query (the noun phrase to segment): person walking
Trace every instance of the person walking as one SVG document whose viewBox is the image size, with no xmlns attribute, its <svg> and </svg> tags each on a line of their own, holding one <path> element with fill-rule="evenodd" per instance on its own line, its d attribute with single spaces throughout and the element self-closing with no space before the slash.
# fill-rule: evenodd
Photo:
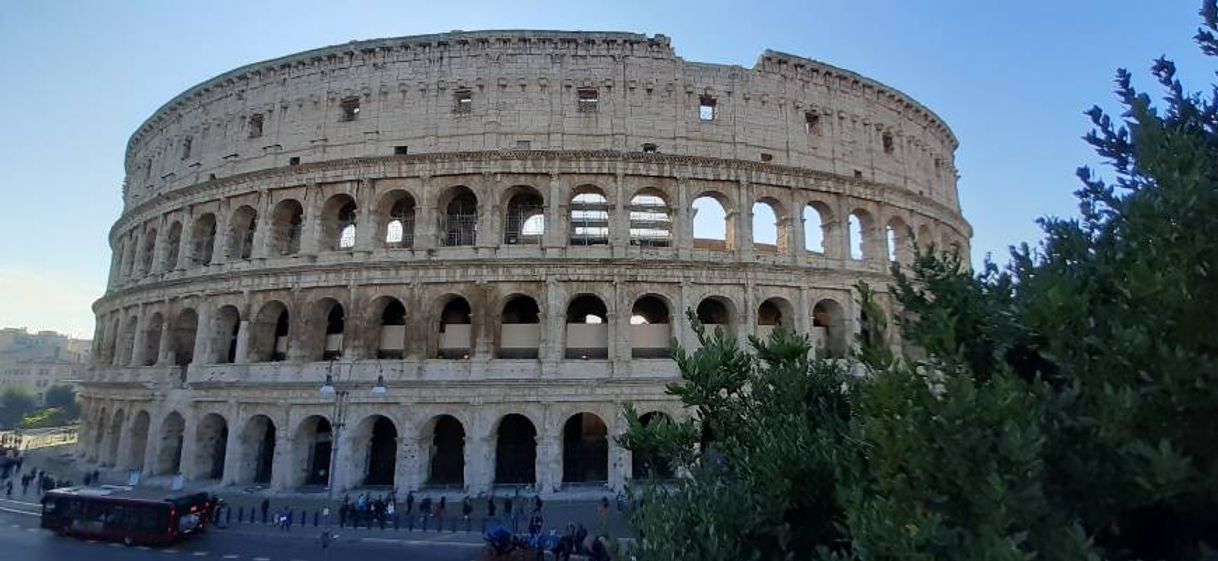
<svg viewBox="0 0 1218 561">
<path fill-rule="evenodd" d="M 260 505 L 261 514 L 263 524 L 267 523 L 268 517 L 268 513 L 270 505 L 268 498 L 264 498 Z"/>
<path fill-rule="evenodd" d="M 419 506 L 420 518 L 422 529 L 425 533 L 427 529 L 431 512 L 432 502 L 430 496 L 425 496 L 421 501 Z"/>
<path fill-rule="evenodd" d="M 437 531 L 443 531 L 444 518 L 446 514 L 446 497 L 442 495 L 436 509 L 437 527 Z"/>
<path fill-rule="evenodd" d="M 13 483 L 11 479 L 7 480 L 5 485 L 6 495 L 7 499 L 12 497 Z"/>
<path fill-rule="evenodd" d="M 604 525 L 608 513 L 609 505 L 609 501 L 606 495 L 602 497 L 597 506 L 597 517 L 599 522 Z"/>
<path fill-rule="evenodd" d="M 466 531 L 469 532 L 471 529 L 471 516 L 473 509 L 472 501 L 468 495 L 464 497 L 462 504 L 462 513 Z"/>
</svg>

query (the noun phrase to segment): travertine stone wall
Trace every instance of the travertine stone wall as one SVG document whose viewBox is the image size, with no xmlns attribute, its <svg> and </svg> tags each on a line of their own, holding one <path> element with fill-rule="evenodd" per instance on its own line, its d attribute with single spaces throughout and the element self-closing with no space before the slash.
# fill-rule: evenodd
<svg viewBox="0 0 1218 561">
<path fill-rule="evenodd" d="M 440 487 L 482 492 L 497 484 L 527 484 L 545 494 L 588 483 L 618 488 L 643 467 L 612 439 L 625 428 L 622 404 L 680 419 L 685 414 L 662 390 L 677 374 L 664 341 L 696 346 L 685 309 L 740 335 L 765 334 L 780 327 L 809 334 L 829 356 L 843 356 L 857 332 L 865 328 L 849 289 L 859 279 L 883 288 L 889 259 L 908 260 L 913 240 L 967 251 L 971 229 L 958 210 L 953 134 L 938 117 L 900 92 L 851 72 L 788 54 L 766 51 L 752 69 L 678 59 L 666 37 L 618 33 L 486 31 L 354 42 L 249 65 L 204 82 L 165 104 L 130 138 L 123 212 L 110 233 L 113 257 L 108 293 L 96 303 L 95 365 L 84 389 L 86 420 L 80 451 L 91 462 L 233 484 L 262 482 L 281 490 L 302 485 Z M 695 199 L 712 198 L 726 213 L 721 239 L 695 229 Z M 755 241 L 754 212 L 764 206 L 774 213 L 774 242 Z M 327 376 L 338 396 L 318 393 Z M 338 446 L 333 471 L 327 455 Z"/>
</svg>

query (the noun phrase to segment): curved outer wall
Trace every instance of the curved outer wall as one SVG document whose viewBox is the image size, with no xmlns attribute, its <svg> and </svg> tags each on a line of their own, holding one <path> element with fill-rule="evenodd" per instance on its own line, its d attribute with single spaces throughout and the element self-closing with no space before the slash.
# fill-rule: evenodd
<svg viewBox="0 0 1218 561">
<path fill-rule="evenodd" d="M 737 334 L 763 334 L 779 326 L 810 334 L 830 355 L 843 353 L 862 325 L 849 288 L 860 279 L 884 287 L 888 259 L 907 260 L 912 239 L 967 249 L 972 230 L 959 211 L 953 158 L 957 140 L 938 117 L 903 94 L 855 73 L 769 50 L 750 68 L 683 61 L 664 37 L 621 33 L 486 31 L 355 42 L 249 65 L 200 84 L 165 104 L 132 136 L 127 149 L 124 211 L 109 235 L 114 255 L 107 294 L 96 303 L 95 365 L 83 393 L 86 421 L 80 453 L 97 464 L 239 484 L 260 481 L 281 489 L 325 482 L 329 440 L 339 433 L 335 485 L 441 486 L 482 492 L 497 483 L 529 483 L 544 494 L 586 482 L 619 487 L 644 466 L 611 440 L 625 428 L 622 403 L 680 418 L 684 413 L 662 390 L 678 373 L 661 349 L 670 336 L 688 347 L 696 342 L 682 310 L 697 309 Z M 704 239 L 694 228 L 694 200 L 712 197 L 724 209 L 723 239 Z M 328 374 L 350 394 L 343 418 L 317 388 Z M 774 240 L 754 242 L 754 210 L 766 206 L 774 213 Z M 389 387 L 386 396 L 369 394 L 378 377 Z"/>
</svg>

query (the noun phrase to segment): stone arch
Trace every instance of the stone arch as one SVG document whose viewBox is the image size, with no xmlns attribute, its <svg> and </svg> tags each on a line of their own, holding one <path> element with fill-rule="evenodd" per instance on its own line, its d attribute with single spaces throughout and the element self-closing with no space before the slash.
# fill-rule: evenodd
<svg viewBox="0 0 1218 561">
<path fill-rule="evenodd" d="M 167 233 L 166 242 L 163 249 L 164 254 L 164 258 L 162 262 L 162 270 L 167 271 L 171 271 L 177 268 L 178 265 L 183 226 L 180 221 L 174 220 L 170 226 Z"/>
<path fill-rule="evenodd" d="M 581 185 L 575 189 L 569 203 L 569 245 L 576 246 L 609 245 L 610 236 L 610 217 L 611 205 L 603 190 L 593 185 Z"/>
<path fill-rule="evenodd" d="M 650 187 L 641 189 L 634 194 L 630 200 L 628 208 L 629 216 L 629 242 L 631 246 L 645 247 L 671 247 L 673 239 L 673 212 L 669 197 L 662 190 Z"/>
<path fill-rule="evenodd" d="M 920 249 L 924 251 L 931 249 L 936 243 L 930 225 L 924 223 L 919 226 L 916 234 L 915 241 Z"/>
<path fill-rule="evenodd" d="M 343 355 L 345 347 L 346 318 L 344 306 L 332 297 L 321 297 L 311 305 L 311 323 L 315 332 L 313 336 L 318 344 L 309 350 L 311 355 L 322 361 L 335 360 Z"/>
<path fill-rule="evenodd" d="M 795 327 L 795 319 L 794 308 L 790 302 L 784 298 L 778 297 L 771 297 L 763 301 L 758 307 L 756 321 L 756 336 L 767 340 L 774 330 L 782 328 L 792 332 Z"/>
<path fill-rule="evenodd" d="M 119 357 L 119 344 L 120 336 L 119 336 L 121 324 L 119 318 L 115 317 L 110 323 L 110 326 L 106 333 L 107 342 L 106 347 L 106 354 L 101 362 L 112 365 L 117 365 Z"/>
<path fill-rule="evenodd" d="M 116 409 L 110 421 L 109 428 L 109 440 L 107 449 L 101 463 L 112 466 L 117 465 L 119 458 L 121 436 L 123 432 L 125 417 L 122 408 Z"/>
<path fill-rule="evenodd" d="M 145 327 L 144 331 L 142 348 L 139 353 L 140 359 L 140 363 L 144 366 L 152 366 L 158 363 L 160 344 L 164 329 L 164 318 L 160 312 L 154 312 L 149 318 Z"/>
<path fill-rule="evenodd" d="M 540 245 L 546 227 L 545 220 L 545 199 L 533 186 L 519 185 L 508 189 L 503 195 L 507 202 L 503 219 L 503 244 L 508 245 Z"/>
<path fill-rule="evenodd" d="M 164 419 L 160 427 L 160 439 L 156 461 L 154 466 L 153 475 L 172 475 L 180 472 L 185 429 L 185 420 L 181 414 L 176 411 L 171 411 Z"/>
<path fill-rule="evenodd" d="M 350 483 L 376 487 L 383 486 L 393 487 L 395 482 L 397 447 L 399 433 L 396 424 L 389 418 L 383 415 L 373 414 L 366 417 L 355 426 L 347 444 L 350 448 L 351 460 L 350 464 L 352 479 Z"/>
<path fill-rule="evenodd" d="M 235 306 L 226 305 L 219 308 L 213 321 L 213 331 L 212 362 L 216 364 L 230 364 L 236 361 L 238 343 L 241 320 L 239 311 Z"/>
<path fill-rule="evenodd" d="M 727 334 L 734 334 L 737 315 L 734 301 L 724 296 L 710 295 L 700 301 L 695 311 L 697 317 L 700 323 L 706 327 L 708 334 L 721 328 Z"/>
<path fill-rule="evenodd" d="M 875 252 L 873 247 L 874 243 L 874 222 L 870 213 L 862 209 L 855 209 L 849 214 L 847 232 L 850 251 L 849 257 L 854 260 L 864 260 L 871 259 Z"/>
<path fill-rule="evenodd" d="M 379 227 L 378 238 L 385 247 L 396 248 L 409 248 L 413 247 L 416 219 L 416 200 L 410 193 L 404 190 L 398 189 L 386 193 L 381 199 L 377 206 L 377 212 Z"/>
<path fill-rule="evenodd" d="M 888 262 L 908 263 L 912 262 L 912 232 L 909 226 L 898 216 L 892 216 L 885 227 L 885 244 L 886 250 L 885 257 Z"/>
<path fill-rule="evenodd" d="M 675 478 L 672 459 L 658 452 L 632 452 L 631 473 L 631 479 L 658 479 L 665 480 Z M 645 428 L 654 423 L 659 422 L 672 423 L 673 419 L 666 413 L 659 411 L 651 411 L 641 415 L 639 421 Z"/>
<path fill-rule="evenodd" d="M 349 194 L 341 193 L 331 196 L 324 204 L 321 211 L 321 232 L 323 243 L 322 248 L 328 250 L 352 250 L 356 243 L 356 235 L 358 208 L 356 201 Z"/>
<path fill-rule="evenodd" d="M 193 308 L 185 308 L 180 310 L 174 323 L 172 338 L 172 348 L 174 355 L 174 363 L 179 366 L 184 366 L 192 363 L 194 359 L 193 355 L 198 329 L 198 316 Z"/>
<path fill-rule="evenodd" d="M 109 423 L 109 418 L 107 413 L 107 409 L 104 405 L 97 414 L 92 425 L 92 434 L 93 440 L 89 455 L 92 460 L 101 462 L 103 458 L 103 445 Z"/>
<path fill-rule="evenodd" d="M 294 199 L 284 199 L 276 204 L 271 215 L 271 254 L 277 256 L 285 256 L 297 254 L 300 250 L 303 229 L 304 213 L 303 207 L 300 202 Z"/>
<path fill-rule="evenodd" d="M 496 424 L 492 436 L 495 440 L 494 483 L 504 485 L 531 485 L 536 484 L 537 430 L 533 422 L 523 414 L 511 413 L 500 418 Z"/>
<path fill-rule="evenodd" d="M 193 245 L 191 257 L 191 263 L 196 266 L 207 266 L 211 264 L 214 254 L 216 231 L 217 225 L 215 215 L 211 213 L 205 213 L 195 219 L 192 229 L 192 235 Z"/>
<path fill-rule="evenodd" d="M 631 350 L 632 358 L 668 358 L 671 354 L 671 342 L 673 334 L 671 327 L 671 306 L 665 297 L 655 294 L 645 294 L 634 301 L 629 322 Z"/>
<path fill-rule="evenodd" d="M 541 330 L 540 309 L 535 299 L 528 295 L 514 294 L 507 298 L 500 314 L 500 331 L 497 352 L 498 358 L 508 358 L 525 359 L 538 358 L 541 339 Z"/>
<path fill-rule="evenodd" d="M 143 242 L 139 260 L 140 266 L 140 273 L 145 275 L 153 272 L 152 268 L 153 260 L 155 255 L 158 232 L 155 227 L 148 227 L 143 234 Z"/>
<path fill-rule="evenodd" d="M 437 358 L 468 358 L 473 350 L 473 336 L 472 325 L 473 311 L 468 300 L 462 296 L 450 294 L 442 300 L 444 303 L 438 315 L 438 339 L 436 353 Z"/>
<path fill-rule="evenodd" d="M 264 304 L 258 312 L 251 325 L 252 329 L 250 340 L 249 357 L 250 362 L 273 362 L 286 360 L 290 337 L 290 313 L 286 305 L 278 300 L 271 300 Z"/>
<path fill-rule="evenodd" d="M 608 481 L 608 429 L 604 421 L 598 416 L 592 413 L 583 412 L 574 414 L 566 420 L 563 427 L 562 444 L 563 483 L 599 483 Z"/>
<path fill-rule="evenodd" d="M 848 333 L 846 317 L 842 307 L 838 302 L 830 298 L 819 300 L 812 309 L 813 327 L 812 337 L 815 347 L 828 358 L 846 358 L 849 348 Z"/>
<path fill-rule="evenodd" d="M 609 345 L 608 326 L 609 319 L 607 306 L 601 298 L 593 294 L 578 294 L 571 300 L 566 309 L 565 350 L 565 358 L 600 359 L 607 358 Z"/>
<path fill-rule="evenodd" d="M 130 316 L 122 325 L 119 335 L 118 350 L 119 351 L 115 365 L 122 365 L 124 366 L 132 364 L 132 356 L 135 351 L 135 347 L 137 320 L 136 316 Z"/>
<path fill-rule="evenodd" d="M 245 484 L 251 483 L 266 485 L 271 483 L 277 438 L 277 429 L 273 420 L 265 414 L 257 414 L 248 419 L 240 434 L 238 450 L 239 455 L 235 479 L 236 483 Z"/>
<path fill-rule="evenodd" d="M 125 452 L 127 458 L 121 463 L 130 469 L 143 470 L 150 425 L 150 414 L 144 410 L 140 410 L 133 418 L 130 424 L 128 448 Z"/>
<path fill-rule="evenodd" d="M 465 446 L 466 432 L 464 426 L 456 417 L 446 414 L 441 414 L 433 417 L 424 424 L 420 434 L 421 441 L 419 449 L 426 452 L 426 482 L 428 486 L 452 488 L 463 488 L 465 483 Z"/>
<path fill-rule="evenodd" d="M 736 247 L 735 226 L 732 219 L 734 212 L 730 198 L 718 191 L 704 191 L 691 200 L 693 248 L 698 249 L 705 249 L 719 251 L 730 251 Z"/>
<path fill-rule="evenodd" d="M 754 202 L 752 208 L 752 227 L 754 250 L 763 253 L 783 253 L 788 251 L 790 234 L 785 205 L 773 197 L 761 197 Z"/>
<path fill-rule="evenodd" d="M 381 359 L 400 359 L 405 357 L 406 353 L 407 323 L 407 312 L 401 300 L 389 295 L 383 295 L 375 298 L 370 304 L 366 325 L 372 325 L 377 328 L 370 330 L 368 348 L 375 349 L 375 357 Z"/>
<path fill-rule="evenodd" d="M 225 459 L 229 434 L 227 422 L 223 416 L 215 412 L 204 415 L 197 425 L 195 431 L 195 456 L 192 463 L 199 479 L 223 480 Z"/>
<path fill-rule="evenodd" d="M 299 422 L 292 441 L 295 463 L 294 475 L 291 482 L 293 485 L 326 486 L 330 483 L 331 458 L 333 430 L 329 419 L 321 415 L 311 415 Z"/>
<path fill-rule="evenodd" d="M 257 211 L 249 205 L 242 205 L 231 214 L 229 225 L 227 255 L 230 260 L 243 259 L 249 259 L 253 256 L 254 240 L 257 228 Z"/>
<path fill-rule="evenodd" d="M 831 256 L 836 254 L 834 243 L 837 238 L 832 229 L 834 217 L 831 207 L 822 201 L 813 201 L 804 206 L 802 216 L 804 220 L 805 246 L 807 251 Z"/>
<path fill-rule="evenodd" d="M 477 242 L 477 225 L 479 210 L 478 200 L 473 190 L 463 185 L 457 185 L 449 188 L 443 192 L 438 200 L 437 208 L 442 212 L 439 231 L 441 246 L 449 247 L 460 246 L 474 246 Z"/>
</svg>

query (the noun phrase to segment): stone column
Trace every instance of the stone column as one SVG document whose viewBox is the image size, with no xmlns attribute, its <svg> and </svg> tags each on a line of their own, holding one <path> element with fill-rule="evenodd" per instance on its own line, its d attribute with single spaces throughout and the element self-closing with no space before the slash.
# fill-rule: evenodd
<svg viewBox="0 0 1218 561">
<path fill-rule="evenodd" d="M 161 327 L 161 332 L 159 342 L 159 347 L 157 353 L 157 359 L 156 366 L 162 366 L 171 364 L 173 360 L 171 344 L 173 338 L 172 319 L 174 318 L 169 317 L 168 308 L 166 308 L 166 312 L 163 317 Z"/>
<path fill-rule="evenodd" d="M 489 248 L 499 246 L 503 238 L 502 217 L 504 204 L 499 195 L 500 191 L 489 173 L 484 173 L 481 182 L 481 187 L 476 194 L 478 198 L 478 212 L 476 220 L 476 237 L 474 246 L 478 248 Z"/>
<path fill-rule="evenodd" d="M 152 259 L 151 259 L 148 273 L 159 273 L 164 271 L 164 260 L 166 252 L 164 247 L 168 236 L 166 215 L 162 214 L 157 218 L 157 236 L 154 242 Z"/>
<path fill-rule="evenodd" d="M 548 430 L 546 427 L 542 427 L 538 437 L 535 469 L 538 493 L 547 495 L 560 489 L 562 482 L 562 469 L 560 439 L 561 435 Z"/>
<path fill-rule="evenodd" d="M 229 251 L 232 247 L 232 239 L 233 233 L 230 228 L 231 215 L 229 199 L 224 198 L 220 201 L 216 216 L 216 232 L 212 255 L 211 266 L 222 265 L 230 260 Z M 234 256 L 232 260 L 239 260 L 239 256 Z"/>
<path fill-rule="evenodd" d="M 801 286 L 798 297 L 795 321 L 795 328 L 799 333 L 806 334 L 811 333 L 812 325 L 810 288 L 806 286 Z"/>
<path fill-rule="evenodd" d="M 353 250 L 358 253 L 368 254 L 372 251 L 378 229 L 377 221 L 373 209 L 372 184 L 366 180 L 355 180 L 355 187 L 353 197 L 356 201 L 357 209 L 356 241 Z"/>
<path fill-rule="evenodd" d="M 237 364 L 245 364 L 249 363 L 249 352 L 251 333 L 251 321 L 248 319 L 244 319 L 239 322 L 234 363 Z"/>
<path fill-rule="evenodd" d="M 487 493 L 492 489 L 494 480 L 494 467 L 493 463 L 495 440 L 492 436 L 486 435 L 471 437 L 466 437 L 466 457 L 472 461 L 467 460 L 466 469 L 466 486 L 470 494 Z"/>
<path fill-rule="evenodd" d="M 797 265 L 802 265 L 806 263 L 807 257 L 805 223 L 802 213 L 802 203 L 791 206 L 796 207 L 791 216 L 787 217 L 790 226 L 788 237 L 788 249 L 791 261 Z"/>
<path fill-rule="evenodd" d="M 298 468 L 295 461 L 291 438 L 288 434 L 290 418 L 281 425 L 277 424 L 275 438 L 275 447 L 272 468 L 272 474 L 271 489 L 275 491 L 282 491 L 295 486 L 294 475 Z"/>
<path fill-rule="evenodd" d="M 211 356 L 211 340 L 214 335 L 214 328 L 211 315 L 212 311 L 210 307 L 206 306 L 200 306 L 196 309 L 198 314 L 196 336 L 193 352 L 193 364 L 209 364 L 215 362 Z"/>
<path fill-rule="evenodd" d="M 157 462 L 163 443 L 163 439 L 158 426 L 154 425 L 150 423 L 146 440 L 146 445 L 144 451 L 144 455 L 142 472 L 145 477 L 151 476 L 156 473 Z"/>
<path fill-rule="evenodd" d="M 688 177 L 678 177 L 675 199 L 671 205 L 673 213 L 673 245 L 677 249 L 678 259 L 688 259 L 692 253 L 694 236 L 693 221 L 695 212 L 688 197 Z"/>
<path fill-rule="evenodd" d="M 321 195 L 320 188 L 314 183 L 309 183 L 306 187 L 303 205 L 302 227 L 299 254 L 306 256 L 316 256 L 319 252 L 321 225 Z"/>
<path fill-rule="evenodd" d="M 177 472 L 183 474 L 187 480 L 194 480 L 199 478 L 200 474 L 206 474 L 208 466 L 199 465 L 196 459 L 199 438 L 197 434 L 199 422 L 191 415 L 184 415 L 184 429 L 183 427 L 181 454 Z"/>
<path fill-rule="evenodd" d="M 438 246 L 438 232 L 439 214 L 436 205 L 436 195 L 432 191 L 433 184 L 429 175 L 420 176 L 421 185 L 420 199 L 416 203 L 415 230 L 413 245 L 414 249 L 426 252 Z"/>
<path fill-rule="evenodd" d="M 548 248 L 558 248 L 566 245 L 567 239 L 569 212 L 568 208 L 569 200 L 561 200 L 562 185 L 558 174 L 551 174 L 549 182 L 545 208 L 545 230 L 543 236 L 543 247 Z"/>
<path fill-rule="evenodd" d="M 137 309 L 136 323 L 134 333 L 132 340 L 132 347 L 128 362 L 128 366 L 137 367 L 142 365 L 144 361 L 144 348 L 146 324 L 148 320 L 145 315 L 144 306 L 141 304 Z"/>
<path fill-rule="evenodd" d="M 611 198 L 613 203 L 609 218 L 609 244 L 614 248 L 613 253 L 615 257 L 622 257 L 629 245 L 629 213 L 627 209 L 630 195 L 627 191 L 623 174 L 619 171 L 615 179 L 615 183 L 607 190 L 607 196 Z"/>
<path fill-rule="evenodd" d="M 193 251 L 194 241 L 194 226 L 195 216 L 191 207 L 187 207 L 182 218 L 182 230 L 179 242 L 178 257 L 174 270 L 184 270 L 194 265 L 195 256 Z"/>
<path fill-rule="evenodd" d="M 676 307 L 672 314 L 673 330 L 673 336 L 682 347 L 688 350 L 692 350 L 696 341 L 696 336 L 693 331 L 691 323 L 685 312 L 693 306 L 689 299 L 690 281 L 682 280 L 678 288 Z"/>
<path fill-rule="evenodd" d="M 270 199 L 270 195 L 268 191 L 263 191 L 260 196 L 257 209 L 256 228 L 253 240 L 253 245 L 251 257 L 257 260 L 265 260 L 270 254 L 270 246 L 273 238 L 272 233 L 272 225 L 269 206 Z"/>
</svg>

